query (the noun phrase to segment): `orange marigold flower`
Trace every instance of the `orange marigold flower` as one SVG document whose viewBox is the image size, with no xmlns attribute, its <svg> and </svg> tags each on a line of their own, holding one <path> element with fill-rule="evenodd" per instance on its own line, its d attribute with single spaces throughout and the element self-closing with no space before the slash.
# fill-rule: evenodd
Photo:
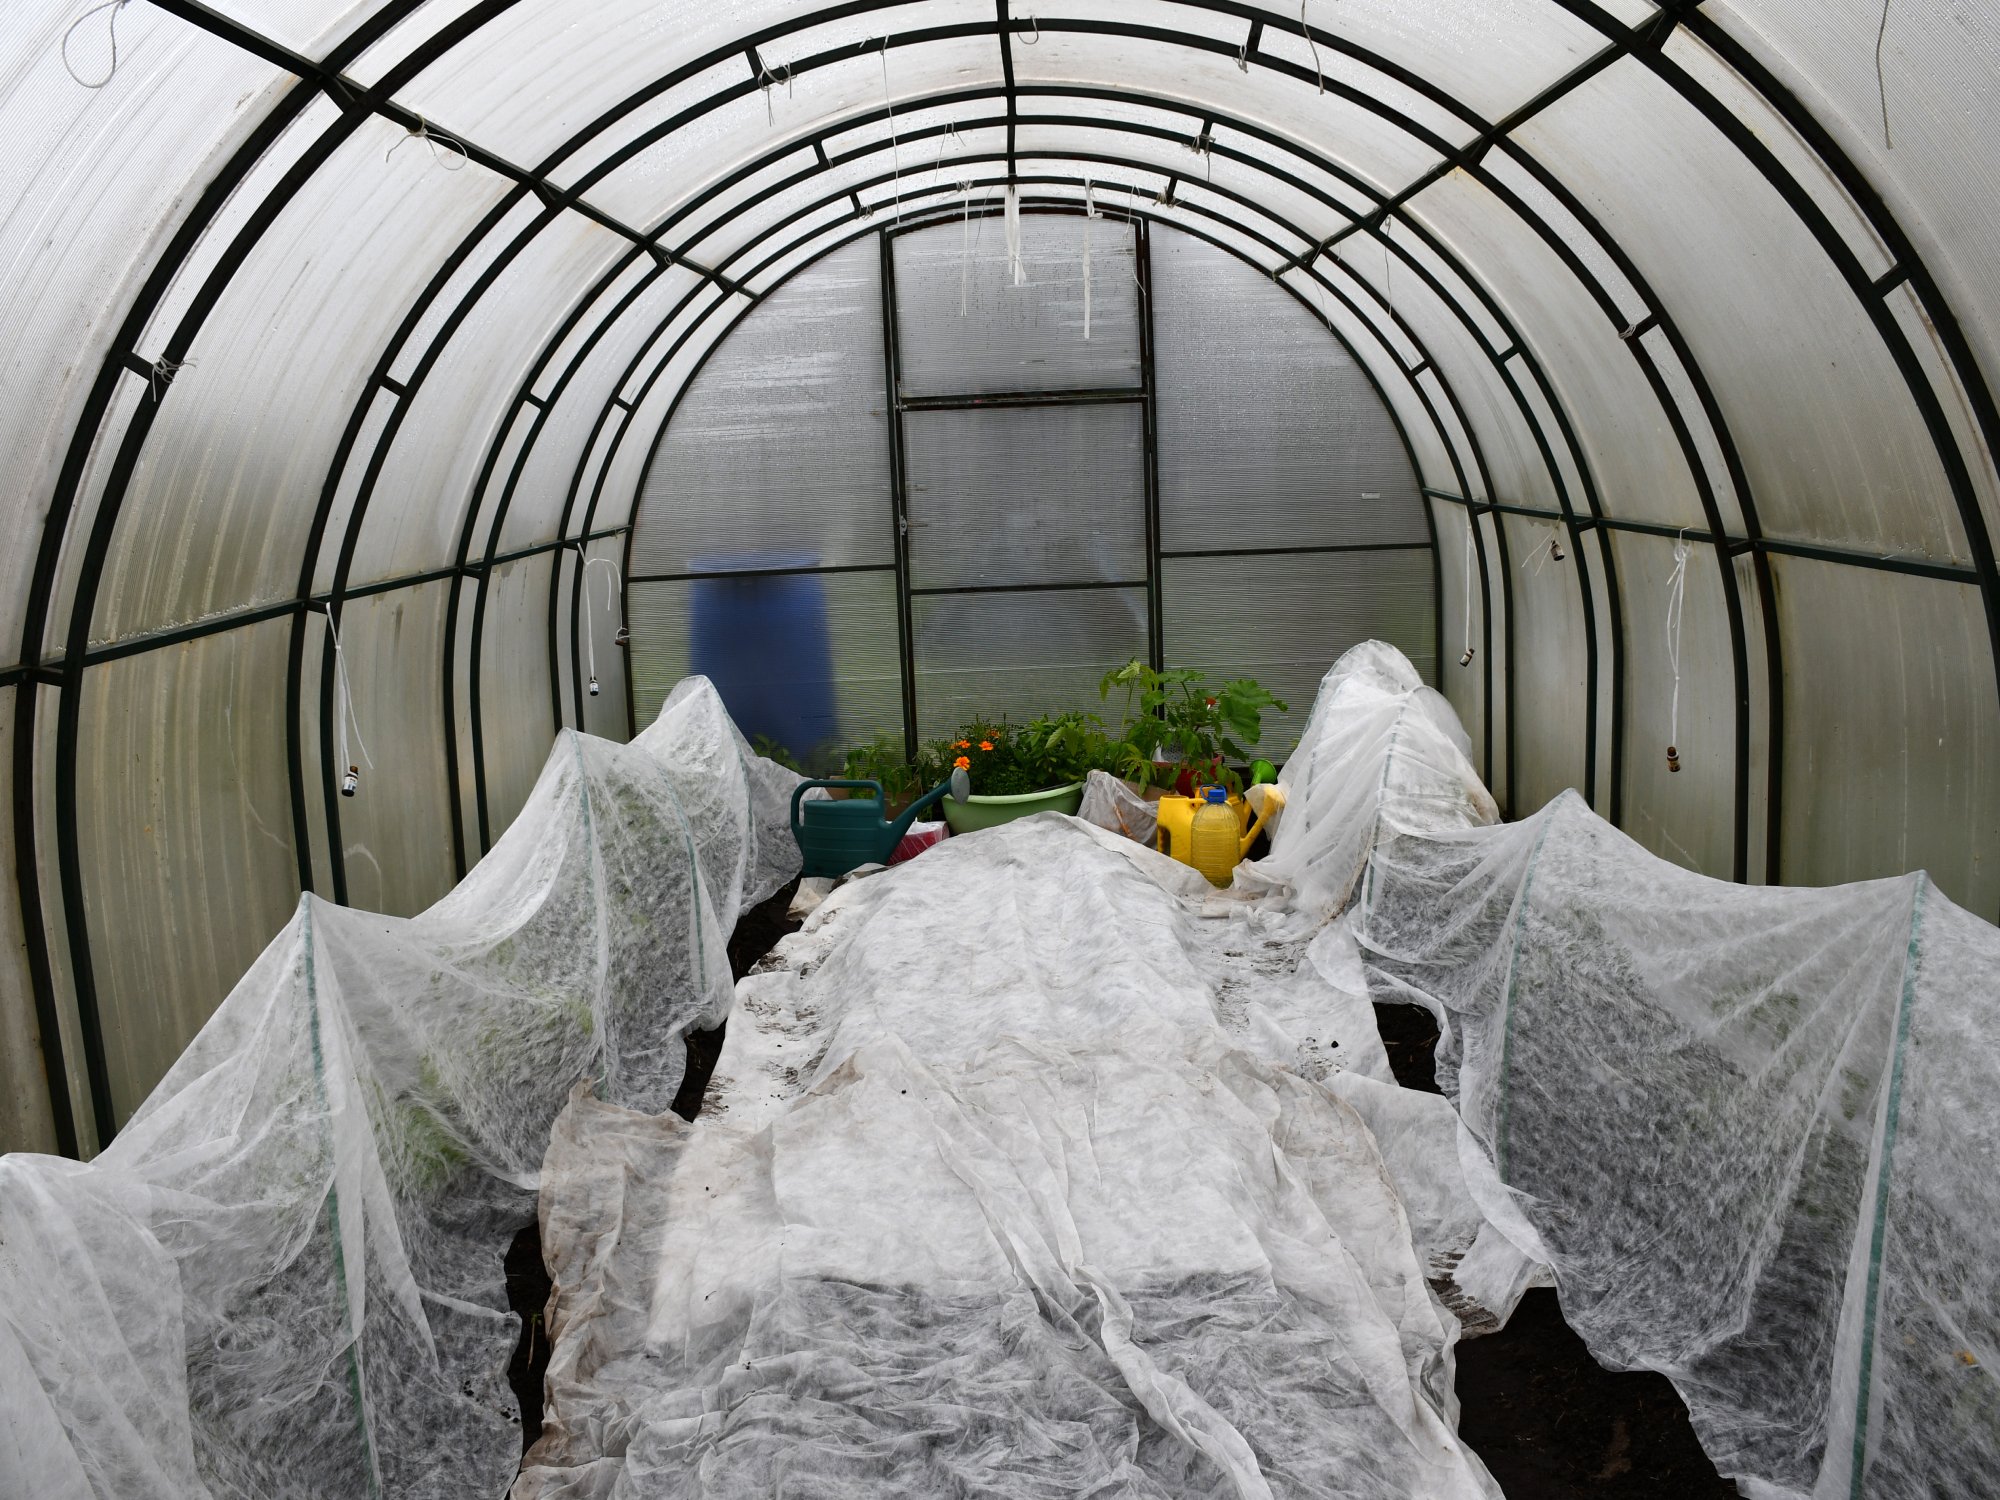
<svg viewBox="0 0 2000 1500">
<path fill-rule="evenodd" d="M 982 740 L 979 745 L 980 750 L 989 752 L 994 749 L 994 745 L 992 741 L 988 740 Z"/>
<path fill-rule="evenodd" d="M 965 740 L 961 740 L 955 743 L 954 748 L 963 749 L 970 749 L 970 742 Z"/>
<path fill-rule="evenodd" d="M 959 769 L 970 769 L 970 760 L 968 756 L 960 755 L 954 759 L 954 766 Z"/>
</svg>

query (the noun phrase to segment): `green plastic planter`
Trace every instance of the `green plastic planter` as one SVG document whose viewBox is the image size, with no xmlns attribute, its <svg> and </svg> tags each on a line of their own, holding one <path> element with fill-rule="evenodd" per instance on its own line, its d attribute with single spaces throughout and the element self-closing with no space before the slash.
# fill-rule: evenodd
<svg viewBox="0 0 2000 1500">
<path fill-rule="evenodd" d="M 952 834 L 957 835 L 997 826 L 1021 817 L 1047 811 L 1075 814 L 1081 803 L 1083 784 L 1079 782 L 1032 793 L 1003 796 L 972 795 L 963 803 L 947 800 L 943 804 L 945 819 Z"/>
</svg>

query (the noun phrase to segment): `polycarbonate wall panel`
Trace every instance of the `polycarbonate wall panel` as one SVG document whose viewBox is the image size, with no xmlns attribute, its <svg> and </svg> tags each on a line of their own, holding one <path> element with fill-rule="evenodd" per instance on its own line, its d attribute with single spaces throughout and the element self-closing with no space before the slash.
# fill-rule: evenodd
<svg viewBox="0 0 2000 1500">
<path fill-rule="evenodd" d="M 351 577 L 357 582 L 402 576 L 455 562 L 469 507 L 477 500 L 487 521 L 506 471 L 501 467 L 480 496 L 473 494 L 490 448 L 531 362 L 582 293 L 629 248 L 624 240 L 578 214 L 562 214 L 543 226 L 509 261 L 469 310 L 407 401 L 408 413 L 382 465 L 360 535 Z M 485 522 L 474 531 L 474 546 L 484 550 Z"/>
<path fill-rule="evenodd" d="M 340 633 L 360 738 L 374 764 L 362 764 L 357 796 L 339 799 L 337 806 L 349 905 L 400 916 L 415 915 L 445 894 L 455 880 L 446 761 L 439 720 L 444 614 L 451 586 L 441 581 L 343 602 Z M 308 805 L 317 818 L 323 804 L 323 779 L 309 771 Z M 318 626 L 308 638 L 308 656 L 320 656 L 324 629 Z M 305 758 L 309 768 L 320 766 L 316 739 Z M 335 764 L 330 771 L 336 781 L 345 768 Z"/>
<path fill-rule="evenodd" d="M 1673 539 L 1619 532 L 1611 534 L 1625 622 L 1625 719 L 1623 828 L 1635 839 L 1661 857 L 1716 879 L 1733 879 L 1736 766 L 1735 677 L 1727 609 L 1715 548 L 1693 544 L 1687 561 L 1679 637 L 1680 671 L 1677 715 L 1666 619 L 1675 564 Z M 1679 750 L 1680 771 L 1669 772 L 1665 751 L 1670 743 Z"/>
<path fill-rule="evenodd" d="M 635 575 L 887 562 L 892 552 L 878 242 L 871 235 L 828 256 L 751 312 L 689 388 L 646 473 L 632 553 Z"/>
<path fill-rule="evenodd" d="M 975 717 L 1019 723 L 1040 714 L 1071 710 L 1102 711 L 1097 687 L 1105 673 L 1146 651 L 1147 605 L 1143 588 L 928 596 L 912 601 L 918 726 L 921 739 L 943 736 Z"/>
<path fill-rule="evenodd" d="M 893 575 L 887 571 L 766 579 L 703 579 L 665 583 L 635 583 L 630 590 L 634 716 L 643 732 L 675 684 L 694 671 L 710 676 L 745 736 L 779 741 L 802 762 L 824 771 L 838 766 L 837 750 L 886 734 L 900 740 L 903 729 L 896 595 Z"/>
<path fill-rule="evenodd" d="M 1706 530 L 1708 525 L 1693 478 L 1662 405 L 1621 333 L 1640 317 L 1618 325 L 1589 295 L 1535 229 L 1462 172 L 1444 178 L 1411 202 L 1410 211 L 1482 275 L 1522 329 L 1586 446 L 1607 512 L 1626 518 Z M 1691 426 L 1703 422 L 1698 409 L 1689 409 Z M 1572 502 L 1581 510 L 1583 497 L 1572 489 Z"/>
<path fill-rule="evenodd" d="M 1782 879 L 1789 884 L 1823 885 L 1926 869 L 1951 899 L 1989 917 L 2000 905 L 2000 723 L 1981 601 L 1971 587 L 1781 556 L 1772 558 L 1786 658 Z"/>
<path fill-rule="evenodd" d="M 547 636 L 547 611 L 554 555 L 542 553 L 508 563 L 492 571 L 486 592 L 480 658 L 480 721 L 487 800 L 487 848 L 504 832 L 527 799 L 545 763 L 554 735 Z"/>
<path fill-rule="evenodd" d="M 1496 630 L 1493 649 L 1511 664 L 1517 712 L 1515 781 L 1517 805 L 1508 810 L 1516 818 L 1532 814 L 1565 789 L 1586 789 L 1585 730 L 1589 676 L 1587 644 L 1573 560 L 1556 564 L 1537 552 L 1550 536 L 1549 527 L 1509 516 L 1504 523 L 1512 575 L 1511 641 Z M 1502 566 L 1496 552 L 1489 552 L 1489 570 Z M 1497 692 L 1504 662 L 1495 661 Z"/>
<path fill-rule="evenodd" d="M 1284 556 L 1168 559 L 1162 573 L 1164 648 L 1169 664 L 1203 671 L 1212 682 L 1251 676 L 1288 704 L 1287 711 L 1264 715 L 1259 753 L 1280 762 L 1297 746 L 1321 678 L 1343 651 L 1363 640 L 1382 639 L 1403 650 L 1427 682 L 1436 680 L 1436 647 L 1432 597 L 1432 560 L 1428 547 L 1409 551 Z"/>
<path fill-rule="evenodd" d="M 1766 535 L 1963 562 L 1966 548 L 1944 474 L 1896 365 L 1862 307 L 1800 219 L 1745 159 L 1649 70 L 1627 59 L 1588 82 L 1521 127 L 1515 136 L 1566 181 L 1625 246 L 1673 314 L 1713 385 L 1745 459 Z"/>
<path fill-rule="evenodd" d="M 910 581 L 914 588 L 982 587 L 1067 582 L 1144 582 L 1147 574 L 1143 410 L 1137 402 L 1024 408 L 911 412 L 905 418 Z"/>
<path fill-rule="evenodd" d="M 479 169 L 445 172 L 420 153 L 383 154 L 403 134 L 383 120 L 369 120 L 324 165 L 260 240 L 202 327 L 184 368 L 158 398 L 156 415 L 121 512 L 96 606 L 93 639 L 110 640 L 297 593 L 299 562 L 347 416 L 389 337 L 439 260 L 502 194 L 508 184 Z M 355 298 L 356 283 L 370 287 L 369 297 Z"/>
<path fill-rule="evenodd" d="M 8 479 L 0 511 L 0 659 L 15 661 L 23 606 L 54 488 L 77 420 L 110 343 L 147 268 L 146 253 L 185 209 L 188 184 L 269 105 L 264 91 L 293 84 L 268 64 L 149 6 L 123 9 L 118 20 L 119 69 L 109 83 L 95 91 L 78 85 L 61 61 L 61 38 L 80 19 L 78 7 L 9 7 L 0 93 L 9 144 L 0 159 L 0 311 L 7 386 L 17 397 L 0 403 L 0 470 Z M 86 79 L 109 72 L 109 10 L 83 23 L 72 44 L 73 64 Z"/>
<path fill-rule="evenodd" d="M 0 1153 L 15 1151 L 54 1152 L 57 1147 L 49 1089 L 34 994 L 16 891 L 16 858 L 12 797 L 0 798 L 0 891 L 7 893 L 0 897 Z M 12 765 L 16 702 L 14 691 L 0 692 L 0 765 Z"/>
<path fill-rule="evenodd" d="M 1154 235 L 1152 250 L 1163 544 L 1168 550 L 1428 542 L 1428 530 L 1410 459 L 1386 410 L 1353 357 L 1302 304 L 1232 255 L 1170 231 Z"/>
<path fill-rule="evenodd" d="M 275 731 L 284 700 L 291 622 L 280 618 L 92 667 L 85 679 L 79 739 L 78 843 L 96 989 L 117 1119 L 128 1118 L 294 909 L 298 894 L 285 734 Z"/>
<path fill-rule="evenodd" d="M 1004 392 L 1138 387 L 1141 378 L 1134 234 L 1127 223 L 1076 216 L 1023 213 L 1020 238 L 1027 284 L 1014 285 L 1002 216 L 972 218 L 897 235 L 893 240 L 898 313 L 902 392 L 905 397 Z M 1089 337 L 1085 339 L 1085 237 L 1089 239 Z"/>
</svg>

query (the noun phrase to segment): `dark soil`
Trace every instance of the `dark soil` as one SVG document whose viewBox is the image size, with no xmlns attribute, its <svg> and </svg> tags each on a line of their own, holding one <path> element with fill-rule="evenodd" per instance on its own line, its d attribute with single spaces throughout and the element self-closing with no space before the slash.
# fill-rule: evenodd
<svg viewBox="0 0 2000 1500">
<path fill-rule="evenodd" d="M 504 1258 L 509 1306 L 522 1321 L 522 1334 L 508 1368 L 508 1378 L 521 1410 L 523 1454 L 541 1436 L 545 1373 L 551 1351 L 542 1319 L 553 1287 L 542 1257 L 538 1223 L 530 1223 L 517 1233 Z M 739 980 L 783 938 L 801 925 L 786 914 L 797 885 L 796 879 L 764 902 L 741 914 L 727 950 L 733 976 Z M 684 1037 L 687 1057 L 683 1083 L 671 1108 L 690 1122 L 698 1112 L 724 1041 L 725 1024 L 709 1030 L 689 1032 Z"/>
<path fill-rule="evenodd" d="M 1651 1372 L 1611 1372 L 1598 1365 L 1563 1318 L 1555 1291 L 1539 1288 L 1526 1295 L 1504 1329 L 1457 1344 L 1456 1392 L 1461 1404 L 1460 1435 L 1481 1457 L 1510 1500 L 1736 1500 L 1738 1488 L 1718 1474 L 1694 1437 L 1685 1406 L 1667 1378 Z M 1417 1006 L 1376 1005 L 1375 1012 L 1392 1070 L 1403 1087 L 1437 1093 L 1434 1052 L 1439 1033 L 1433 1015 Z"/>
</svg>

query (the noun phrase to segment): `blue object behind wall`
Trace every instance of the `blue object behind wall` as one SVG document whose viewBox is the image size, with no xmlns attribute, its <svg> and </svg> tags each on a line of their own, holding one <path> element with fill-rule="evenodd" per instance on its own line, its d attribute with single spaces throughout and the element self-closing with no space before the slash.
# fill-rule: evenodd
<svg viewBox="0 0 2000 1500">
<path fill-rule="evenodd" d="M 754 743 L 761 735 L 782 745 L 804 764 L 815 750 L 839 739 L 823 576 L 811 573 L 771 573 L 743 576 L 745 569 L 812 568 L 818 559 L 794 554 L 761 553 L 692 559 L 692 571 L 737 574 L 693 580 L 690 602 L 691 670 L 711 678 L 740 730 Z"/>
</svg>

